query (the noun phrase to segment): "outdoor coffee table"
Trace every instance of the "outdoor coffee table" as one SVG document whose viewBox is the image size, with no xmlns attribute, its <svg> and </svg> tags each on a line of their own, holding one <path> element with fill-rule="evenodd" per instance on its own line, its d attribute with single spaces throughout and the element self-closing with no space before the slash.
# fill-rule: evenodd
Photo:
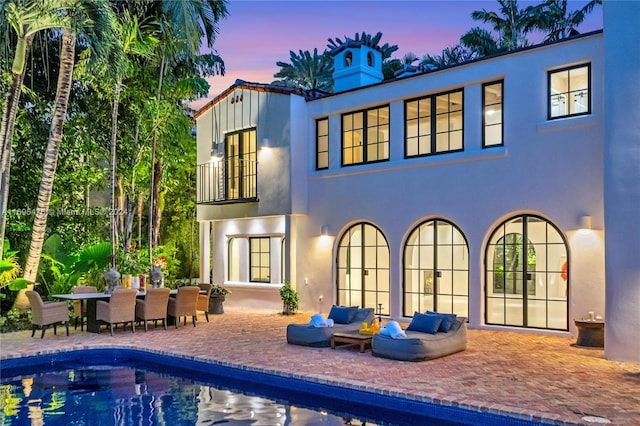
<svg viewBox="0 0 640 426">
<path fill-rule="evenodd" d="M 367 346 L 371 349 L 371 344 L 373 335 L 369 334 L 362 334 L 357 331 L 352 332 L 338 332 L 332 334 L 330 344 L 332 349 L 335 349 L 336 343 L 355 344 L 359 345 L 360 352 L 364 353 Z"/>
</svg>

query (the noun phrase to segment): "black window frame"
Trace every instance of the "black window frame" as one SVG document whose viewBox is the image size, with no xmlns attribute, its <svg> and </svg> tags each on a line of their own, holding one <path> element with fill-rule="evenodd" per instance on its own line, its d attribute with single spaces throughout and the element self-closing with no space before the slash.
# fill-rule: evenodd
<svg viewBox="0 0 640 426">
<path fill-rule="evenodd" d="M 329 117 L 318 119 L 316 121 L 316 170 L 325 170 L 329 168 Z M 326 137 L 327 141 L 327 147 L 326 151 L 320 151 L 319 143 L 321 137 Z M 326 121 L 327 125 L 327 131 L 326 135 L 321 135 L 319 129 L 320 123 Z M 319 162 L 321 154 L 326 155 L 326 167 L 321 167 Z"/>
<path fill-rule="evenodd" d="M 344 167 L 356 166 L 366 164 L 371 164 L 390 161 L 391 127 L 390 104 L 386 104 L 364 109 L 341 114 L 341 166 Z M 389 137 L 386 142 L 387 146 L 387 158 L 368 161 L 368 132 L 369 128 L 368 123 L 368 112 L 376 110 L 382 109 L 386 108 L 388 112 L 388 122 L 387 122 Z M 344 139 L 345 134 L 344 125 L 344 119 L 347 116 L 356 114 L 362 114 L 362 134 L 363 138 L 362 143 L 362 162 L 357 162 L 345 163 L 345 159 L 344 150 L 345 152 Z M 376 142 L 376 146 L 380 145 L 380 141 Z"/>
<path fill-rule="evenodd" d="M 482 84 L 482 148 L 490 148 L 504 146 L 504 79 L 488 82 Z M 499 144 L 486 145 L 486 132 L 487 128 L 494 125 L 487 125 L 486 118 L 487 107 L 497 105 L 497 103 L 487 105 L 486 100 L 486 88 L 489 86 L 493 86 L 500 83 L 500 117 L 501 143 Z"/>
<path fill-rule="evenodd" d="M 547 72 L 547 120 L 553 120 L 592 114 L 592 83 L 591 62 L 587 63 L 583 63 L 566 67 L 554 69 Z M 553 98 L 554 94 L 551 93 L 551 79 L 553 74 L 564 72 L 569 72 L 573 70 L 587 67 L 587 111 L 576 113 L 568 113 L 563 115 L 553 116 L 551 115 Z M 570 85 L 566 93 L 572 94 Z M 568 80 L 568 84 L 570 84 L 570 77 Z"/>
<path fill-rule="evenodd" d="M 404 158 L 409 159 L 430 156 L 448 154 L 456 152 L 463 152 L 465 145 L 464 119 L 465 115 L 465 92 L 464 87 L 447 91 L 409 99 L 405 100 L 404 105 L 404 124 L 405 128 L 404 145 Z M 439 96 L 449 95 L 460 92 L 462 101 L 461 112 L 461 117 L 462 125 L 460 130 L 462 138 L 461 143 L 462 148 L 444 151 L 437 151 L 437 120 L 438 116 L 436 113 L 437 109 L 436 100 Z M 430 128 L 430 152 L 426 153 L 411 155 L 408 154 L 408 116 L 407 112 L 408 104 L 412 102 L 418 102 L 426 99 L 430 99 L 430 112 L 429 116 Z M 449 129 L 447 133 L 452 133 Z M 418 120 L 421 118 L 418 115 Z M 452 112 L 449 110 L 449 114 Z"/>
</svg>

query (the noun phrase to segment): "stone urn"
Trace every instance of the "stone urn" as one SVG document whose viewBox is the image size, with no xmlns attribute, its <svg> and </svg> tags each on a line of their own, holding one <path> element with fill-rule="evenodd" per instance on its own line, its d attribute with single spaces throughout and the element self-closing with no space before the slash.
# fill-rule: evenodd
<svg viewBox="0 0 640 426">
<path fill-rule="evenodd" d="M 119 283 L 120 275 L 118 271 L 111 267 L 105 274 L 105 280 L 106 284 L 105 293 L 110 294 L 115 290 Z"/>
<path fill-rule="evenodd" d="M 149 276 L 150 274 L 150 280 L 153 288 L 159 288 L 162 282 L 163 278 L 163 272 L 162 272 L 160 267 L 156 265 L 151 270 Z"/>
<path fill-rule="evenodd" d="M 225 295 L 221 294 L 211 294 L 209 300 L 208 312 L 211 314 L 224 314 L 223 302 L 225 301 Z"/>
</svg>

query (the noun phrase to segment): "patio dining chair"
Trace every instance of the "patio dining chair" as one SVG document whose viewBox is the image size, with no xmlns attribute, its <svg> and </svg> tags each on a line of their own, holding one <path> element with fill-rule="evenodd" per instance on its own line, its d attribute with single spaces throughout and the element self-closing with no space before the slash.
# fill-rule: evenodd
<svg viewBox="0 0 640 426">
<path fill-rule="evenodd" d="M 206 293 L 201 293 L 198 295 L 197 306 L 196 311 L 204 311 L 205 317 L 207 322 L 209 322 L 208 312 L 209 308 L 209 300 L 213 286 L 212 284 L 207 283 L 203 283 L 198 285 L 200 291 L 204 291 Z"/>
<path fill-rule="evenodd" d="M 131 289 L 117 289 L 112 293 L 108 302 L 100 300 L 96 302 L 96 319 L 104 323 L 109 324 L 112 337 L 113 335 L 114 325 L 120 323 L 126 324 L 130 321 L 132 333 L 135 333 L 135 311 L 137 290 Z M 100 332 L 99 327 L 97 332 Z"/>
<path fill-rule="evenodd" d="M 168 315 L 175 318 L 175 327 L 178 328 L 179 319 L 184 316 L 184 325 L 186 325 L 187 316 L 191 316 L 194 327 L 196 326 L 196 309 L 198 297 L 200 290 L 200 288 L 196 286 L 185 286 L 178 288 L 177 293 L 175 298 L 170 298 L 168 305 Z"/>
<path fill-rule="evenodd" d="M 73 302 L 74 314 L 74 329 L 77 329 L 78 321 L 80 321 L 81 331 L 85 330 L 84 329 L 84 324 L 86 320 L 86 314 L 87 300 L 76 300 Z M 72 294 L 76 294 L 97 293 L 97 288 L 94 286 L 76 286 L 72 288 Z"/>
<path fill-rule="evenodd" d="M 64 323 L 66 327 L 66 334 L 69 335 L 69 308 L 67 302 L 43 302 L 40 295 L 35 291 L 26 291 L 26 296 L 28 297 L 32 310 L 32 333 L 31 337 L 34 337 L 35 331 L 38 327 L 42 329 L 41 338 L 43 338 L 46 330 L 52 324 L 54 328 L 54 335 L 58 333 L 56 328 L 58 323 Z"/>
<path fill-rule="evenodd" d="M 162 320 L 163 327 L 166 331 L 166 322 L 167 312 L 170 290 L 169 288 L 151 288 L 146 291 L 146 295 L 144 299 L 137 299 L 136 302 L 135 312 L 136 320 L 143 321 L 144 323 L 145 332 L 148 331 L 148 321 L 153 320 L 154 322 L 154 326 L 157 326 L 157 321 Z"/>
</svg>

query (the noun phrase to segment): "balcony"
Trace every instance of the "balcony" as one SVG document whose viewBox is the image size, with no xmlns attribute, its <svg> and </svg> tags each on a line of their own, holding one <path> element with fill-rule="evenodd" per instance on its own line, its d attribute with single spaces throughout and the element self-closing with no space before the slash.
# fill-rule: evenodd
<svg viewBox="0 0 640 426">
<path fill-rule="evenodd" d="M 257 161 L 244 159 L 236 157 L 232 157 L 216 162 L 208 162 L 197 166 L 197 204 L 223 204 L 249 202 L 258 201 L 257 194 Z"/>
</svg>

